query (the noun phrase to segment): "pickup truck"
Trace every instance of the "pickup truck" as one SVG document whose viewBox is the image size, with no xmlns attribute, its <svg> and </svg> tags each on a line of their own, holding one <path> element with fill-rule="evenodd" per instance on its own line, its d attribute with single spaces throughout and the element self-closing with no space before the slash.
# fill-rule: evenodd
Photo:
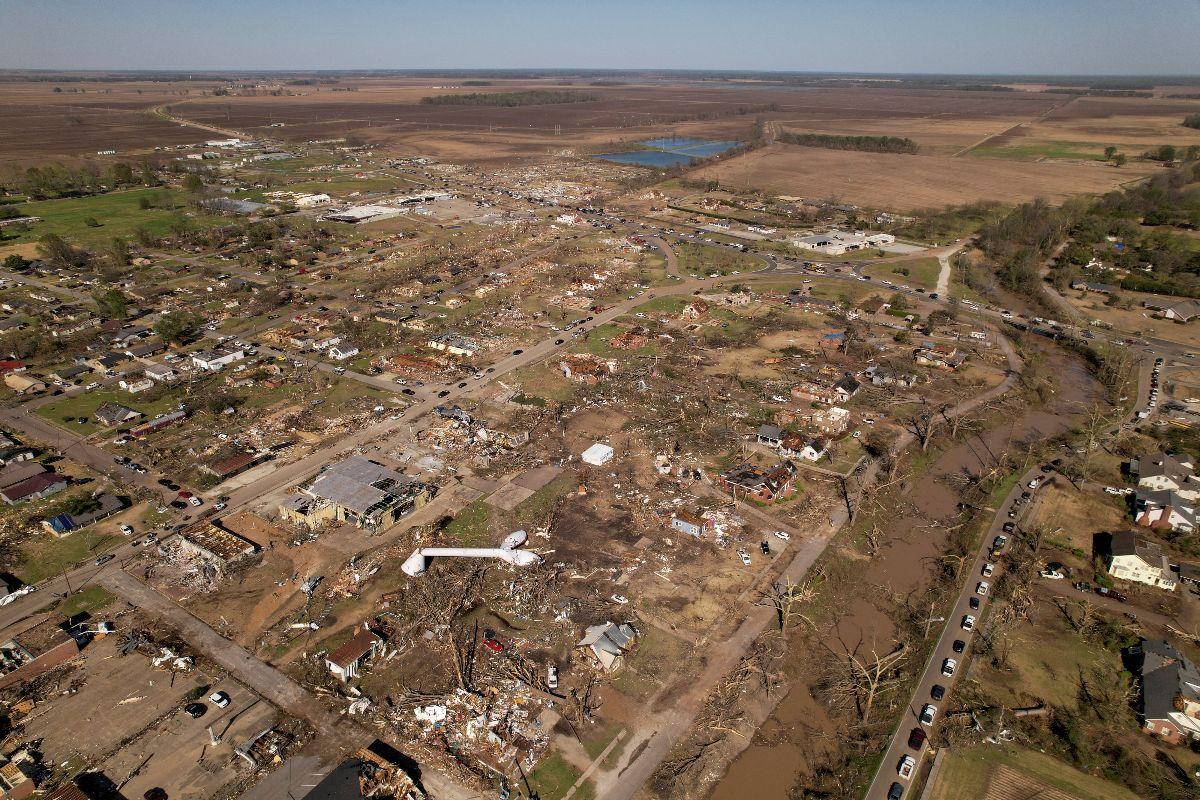
<svg viewBox="0 0 1200 800">
<path fill-rule="evenodd" d="M 1104 587 L 1096 587 L 1095 592 L 1101 596 L 1111 598 L 1123 603 L 1128 602 L 1128 598 L 1118 591 Z"/>
</svg>

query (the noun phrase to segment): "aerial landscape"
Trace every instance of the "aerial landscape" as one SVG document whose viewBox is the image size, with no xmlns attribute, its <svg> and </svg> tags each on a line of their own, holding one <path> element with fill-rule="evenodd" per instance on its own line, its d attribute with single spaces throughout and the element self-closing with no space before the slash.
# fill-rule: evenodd
<svg viewBox="0 0 1200 800">
<path fill-rule="evenodd" d="M 707 2 L 563 8 L 537 2 L 312 4 L 63 1 L 0 8 L 0 798 L 63 800 L 484 800 L 1182 800 L 1200 797 L 1200 40 L 1200 5 L 1065 1 L 1053 11 L 1022 0 L 986 4 L 746 3 L 736 11 Z"/>
</svg>

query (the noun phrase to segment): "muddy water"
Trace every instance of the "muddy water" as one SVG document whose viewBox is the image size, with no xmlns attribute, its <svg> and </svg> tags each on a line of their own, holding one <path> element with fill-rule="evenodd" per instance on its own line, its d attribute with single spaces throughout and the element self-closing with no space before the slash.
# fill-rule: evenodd
<svg viewBox="0 0 1200 800">
<path fill-rule="evenodd" d="M 877 642 L 881 653 L 891 649 L 892 625 L 885 612 L 874 605 L 871 598 L 895 594 L 905 595 L 923 591 L 929 581 L 931 561 L 941 551 L 945 537 L 943 526 L 955 517 L 957 497 L 945 482 L 948 476 L 967 470 L 975 474 L 992 466 L 995 456 L 1005 451 L 1017 453 L 1029 444 L 1061 433 L 1069 428 L 1075 415 L 1104 396 L 1102 389 L 1078 360 L 1045 344 L 1049 373 L 1057 377 L 1059 390 L 1043 407 L 997 425 L 942 453 L 904 493 L 912 507 L 905 508 L 889 533 L 889 541 L 862 574 L 863 591 L 839 621 L 830 639 L 853 646 L 861 641 L 868 650 Z M 827 734 L 835 727 L 806 685 L 798 681 L 764 724 L 750 746 L 736 759 L 711 795 L 711 800 L 787 800 L 788 793 L 798 776 L 807 772 L 814 756 L 829 746 Z"/>
</svg>

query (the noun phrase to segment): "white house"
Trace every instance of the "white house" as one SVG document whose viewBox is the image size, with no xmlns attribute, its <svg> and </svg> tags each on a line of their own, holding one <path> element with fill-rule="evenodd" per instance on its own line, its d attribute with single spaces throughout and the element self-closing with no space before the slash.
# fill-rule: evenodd
<svg viewBox="0 0 1200 800">
<path fill-rule="evenodd" d="M 1113 534 L 1108 569 L 1112 577 L 1141 583 L 1170 591 L 1176 588 L 1176 578 L 1172 572 L 1167 558 L 1158 545 L 1139 536 L 1133 530 Z"/>
<path fill-rule="evenodd" d="M 1151 491 L 1172 491 L 1188 501 L 1200 500 L 1200 479 L 1194 475 L 1194 465 L 1186 455 L 1175 455 L 1159 452 L 1140 457 L 1130 464 L 1130 471 L 1138 476 L 1138 487 Z"/>
<path fill-rule="evenodd" d="M 358 676 L 364 663 L 376 655 L 382 643 L 381 637 L 364 627 L 348 641 L 326 656 L 326 667 L 344 683 Z"/>
<path fill-rule="evenodd" d="M 144 370 L 144 374 L 153 380 L 161 382 L 168 382 L 173 380 L 178 376 L 173 368 L 165 364 L 151 363 L 146 366 Z"/>
<path fill-rule="evenodd" d="M 154 385 L 154 381 L 144 376 L 139 379 L 129 378 L 131 379 L 120 379 L 119 386 L 126 391 L 132 394 L 136 394 L 151 389 Z"/>
<path fill-rule="evenodd" d="M 458 336 L 447 334 L 429 340 L 427 343 L 430 348 L 449 353 L 453 355 L 465 357 L 473 356 L 478 351 L 478 346 L 468 340 Z"/>
<path fill-rule="evenodd" d="M 212 350 L 201 350 L 192 354 L 192 360 L 194 365 L 200 368 L 212 371 L 217 371 L 230 364 L 243 359 L 245 356 L 244 351 L 239 348 L 230 348 L 223 347 Z"/>
<path fill-rule="evenodd" d="M 1194 501 L 1187 500 L 1172 490 L 1154 491 L 1139 490 L 1135 496 L 1135 520 L 1138 525 L 1153 528 L 1170 530 L 1176 532 L 1189 533 L 1196 529 L 1197 524 Z"/>
<path fill-rule="evenodd" d="M 339 361 L 343 361 L 356 355 L 361 351 L 356 346 L 347 343 L 345 344 L 338 344 L 329 348 L 328 353 L 329 357 Z"/>
<path fill-rule="evenodd" d="M 584 451 L 581 455 L 581 459 L 586 463 L 596 466 L 602 466 L 612 460 L 614 453 L 613 447 L 600 443 L 595 443 Z"/>
</svg>

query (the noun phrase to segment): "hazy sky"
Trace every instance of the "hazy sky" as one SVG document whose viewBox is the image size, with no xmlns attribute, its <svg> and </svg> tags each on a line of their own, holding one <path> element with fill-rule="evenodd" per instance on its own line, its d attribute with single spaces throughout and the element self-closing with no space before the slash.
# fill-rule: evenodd
<svg viewBox="0 0 1200 800">
<path fill-rule="evenodd" d="M 530 0 L 57 0 L 0 0 L 0 68 L 168 69 L 439 68 L 645 68 L 988 73 L 1200 73 L 1200 0 L 690 0 L 559 0 L 553 3 Z"/>
</svg>

